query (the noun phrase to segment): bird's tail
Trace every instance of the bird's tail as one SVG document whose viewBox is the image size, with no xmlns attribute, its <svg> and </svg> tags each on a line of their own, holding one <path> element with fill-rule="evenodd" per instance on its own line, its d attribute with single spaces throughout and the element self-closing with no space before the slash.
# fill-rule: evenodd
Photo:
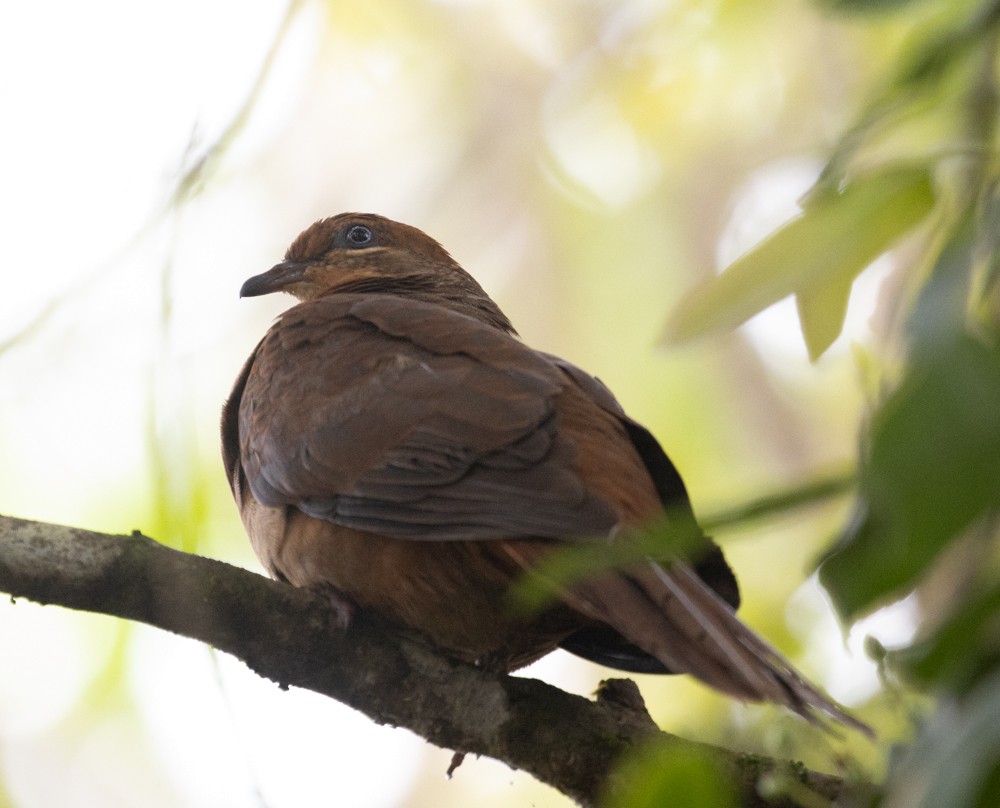
<svg viewBox="0 0 1000 808">
<path fill-rule="evenodd" d="M 665 567 L 651 560 L 646 567 L 626 572 L 610 572 L 562 590 L 562 595 L 575 609 L 608 624 L 673 671 L 688 673 L 719 690 L 742 699 L 773 702 L 783 705 L 814 723 L 822 724 L 820 714 L 872 736 L 872 730 L 838 705 L 805 678 L 767 642 L 738 619 L 729 605 L 699 579 L 688 565 L 678 561 Z"/>
</svg>

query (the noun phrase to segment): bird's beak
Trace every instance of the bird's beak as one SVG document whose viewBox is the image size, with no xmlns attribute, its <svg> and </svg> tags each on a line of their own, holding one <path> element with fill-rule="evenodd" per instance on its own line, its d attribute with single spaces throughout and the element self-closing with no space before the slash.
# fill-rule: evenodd
<svg viewBox="0 0 1000 808">
<path fill-rule="evenodd" d="M 304 274 L 309 264 L 304 262 L 285 261 L 276 265 L 266 272 L 252 277 L 245 281 L 240 290 L 240 297 L 250 297 L 263 295 L 282 290 L 289 285 L 303 280 Z"/>
</svg>

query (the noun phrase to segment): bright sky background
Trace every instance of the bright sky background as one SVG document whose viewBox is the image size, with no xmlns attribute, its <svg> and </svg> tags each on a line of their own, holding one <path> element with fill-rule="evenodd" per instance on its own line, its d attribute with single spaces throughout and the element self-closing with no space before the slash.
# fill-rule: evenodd
<svg viewBox="0 0 1000 808">
<path fill-rule="evenodd" d="M 617 391 L 648 377 L 614 362 L 615 340 L 602 338 L 602 324 L 561 328 L 559 317 L 530 319 L 566 279 L 542 269 L 551 254 L 532 250 L 540 240 L 536 213 L 547 203 L 493 190 L 517 171 L 533 172 L 534 186 L 550 184 L 596 218 L 617 216 L 642 199 L 654 195 L 680 171 L 633 130 L 634 121 L 600 94 L 583 104 L 578 98 L 580 76 L 603 76 L 603 60 L 662 6 L 635 1 L 609 17 L 600 41 L 578 59 L 571 36 L 533 3 L 445 3 L 400 25 L 432 25 L 448 12 L 476 38 L 497 43 L 497 58 L 523 61 L 524 98 L 549 70 L 558 77 L 535 115 L 511 106 L 498 81 L 499 108 L 444 54 L 412 52 L 366 40 L 369 9 L 336 8 L 349 34 L 331 46 L 322 8 L 306 3 L 291 29 L 247 125 L 225 156 L 213 186 L 176 214 L 161 213 L 183 172 L 225 129 L 243 102 L 286 14 L 285 2 L 182 1 L 166 4 L 61 2 L 0 5 L 0 223 L 4 292 L 0 297 L 0 345 L 51 308 L 43 324 L 0 355 L 0 512 L 115 531 L 151 530 L 149 513 L 159 513 L 161 541 L 199 541 L 198 550 L 255 569 L 219 468 L 215 468 L 217 412 L 245 355 L 286 300 L 238 301 L 241 281 L 276 262 L 293 236 L 314 219 L 350 207 L 378 210 L 428 228 L 460 258 L 476 256 L 474 273 L 528 324 L 520 330 L 554 350 L 592 352 Z M 135 628 L 123 662 L 128 693 L 100 692 L 100 673 L 122 649 L 114 621 L 2 601 L 0 625 L 0 780 L 15 806 L 302 806 L 335 791 L 335 804 L 374 808 L 398 804 L 420 778 L 438 778 L 426 793 L 449 794 L 447 805 L 548 799 L 540 787 L 513 792 L 511 773 L 499 765 L 468 762 L 447 787 L 442 776 L 451 755 L 312 694 L 280 691 L 229 658 L 152 629 Z M 818 170 L 818 154 L 789 159 L 739 158 L 757 167 L 719 204 L 718 241 L 704 252 L 722 265 L 788 216 Z M 851 376 L 842 366 L 853 339 L 866 337 L 876 286 L 870 285 L 823 369 L 809 369 L 796 325 L 777 307 L 751 324 L 751 338 L 792 386 L 811 373 L 817 396 Z M 829 622 L 824 638 L 808 646 L 809 625 L 799 629 L 818 666 L 837 664 L 843 699 L 871 692 L 873 670 L 846 658 L 819 593 L 807 586 L 795 607 Z M 676 84 L 689 129 L 703 125 L 711 106 L 698 88 L 717 80 L 719 54 L 703 45 L 704 25 L 696 13 L 669 30 L 677 52 L 705 47 L 696 78 Z M 449 154 L 483 147 L 461 116 L 472 107 L 493 123 L 495 157 L 473 172 L 446 174 Z M 735 122 L 753 104 L 777 111 L 790 88 L 775 85 L 779 65 L 768 64 L 756 95 L 740 94 L 740 104 L 718 104 Z M 537 673 L 584 694 L 594 688 L 602 672 L 553 656 Z M 650 297 L 650 316 L 607 322 L 648 352 L 668 306 Z M 170 506 L 204 485 L 210 500 L 195 536 L 171 525 Z M 517 164 L 521 119 L 531 120 L 550 156 Z M 407 81 L 446 78 L 457 101 L 434 89 L 415 94 Z M 816 451 L 822 459 L 851 457 L 852 445 Z M 755 479 L 757 464 L 728 470 L 736 480 Z M 911 621 L 897 615 L 887 637 L 904 636 Z M 602 235 L 579 225 L 577 246 Z M 636 406 L 661 409 L 675 392 Z M 676 361 L 679 374 L 689 374 L 690 354 Z M 284 131 L 293 112 L 300 116 L 297 132 Z M 151 455 L 173 472 L 152 472 Z"/>
<path fill-rule="evenodd" d="M 21 484 L 4 496 L 4 511 L 86 523 L 85 481 L 96 469 L 136 467 L 146 447 L 139 441 L 109 439 L 109 432 L 141 434 L 146 402 L 142 375 L 158 349 L 156 331 L 143 325 L 159 317 L 157 294 L 142 263 L 162 262 L 163 226 L 136 245 L 135 237 L 154 217 L 184 163 L 184 150 L 193 137 L 205 144 L 218 136 L 244 98 L 285 12 L 285 3 L 183 2 L 156 5 L 100 0 L 95 4 L 4 4 L 0 14 L 0 102 L 6 121 L 0 158 L 2 234 L 6 293 L 0 297 L 0 341 L 37 316 L 57 295 L 85 299 L 90 321 L 62 323 L 56 335 L 5 357 L 3 403 L 19 407 L 17 428 L 5 430 L 5 457 L 16 460 Z M 109 644 L 115 631 L 103 623 L 24 603 L 0 605 L 2 646 L 24 650 L 0 666 L 0 752 L 6 785 L 16 805 L 285 806 L 315 804 L 333 775 L 344 805 L 393 806 L 409 787 L 424 754 L 424 743 L 405 732 L 376 727 L 365 717 L 314 694 L 281 691 L 225 655 L 213 655 L 195 643 L 142 627 L 130 657 L 128 679 L 148 734 L 126 758 L 135 730 L 125 718 L 102 722 L 95 733 L 74 732 L 59 746 L 54 731 L 81 694 L 95 661 L 93 643 Z M 202 349 L 234 325 L 239 282 L 256 265 L 234 262 L 197 273 L 180 266 L 174 292 L 185 332 L 168 347 L 183 354 Z M 307 69 L 311 43 L 305 14 L 288 55 L 265 102 L 279 121 L 282 94 L 295 94 L 297 72 Z M 250 151 L 266 140 L 268 115 L 260 114 L 246 132 L 240 148 Z M 249 209 L 245 234 L 255 247 L 261 224 Z M 150 751 L 165 764 L 162 772 L 149 771 Z M 258 248 L 257 259 L 267 262 L 272 256 Z M 217 306 L 224 293 L 232 306 Z M 24 366 L 42 362 L 41 373 Z"/>
</svg>

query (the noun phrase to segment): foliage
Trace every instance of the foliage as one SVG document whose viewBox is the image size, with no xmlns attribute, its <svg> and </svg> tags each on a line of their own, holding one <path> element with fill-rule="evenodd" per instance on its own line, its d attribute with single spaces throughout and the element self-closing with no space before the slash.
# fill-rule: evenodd
<svg viewBox="0 0 1000 808">
<path fill-rule="evenodd" d="M 816 360 L 839 337 L 846 313 L 853 279 L 901 236 L 923 220 L 934 205 L 929 171 L 926 166 L 908 167 L 889 166 L 849 181 L 844 189 L 826 188 L 809 196 L 802 215 L 786 225 L 728 267 L 722 275 L 694 293 L 684 302 L 668 325 L 667 338 L 674 342 L 737 326 L 757 312 L 791 294 L 796 295 L 802 331 L 811 357 Z"/>
<path fill-rule="evenodd" d="M 620 769 L 619 792 L 607 795 L 606 802 L 608 806 L 627 805 L 631 808 L 655 808 L 666 805 L 689 806 L 712 806 L 716 808 L 734 808 L 738 803 L 734 788 L 729 780 L 725 765 L 708 751 L 701 751 L 694 748 L 678 748 L 673 743 L 649 744 L 632 755 Z"/>
<path fill-rule="evenodd" d="M 953 26 L 931 31 L 911 47 L 916 58 L 903 64 L 836 149 L 817 187 L 805 199 L 801 215 L 727 268 L 720 277 L 694 292 L 670 322 L 668 333 L 677 340 L 733 326 L 783 296 L 797 294 L 802 331 L 811 356 L 816 360 L 839 333 L 853 278 L 905 232 L 916 245 L 903 282 L 907 295 L 897 327 L 896 355 L 884 355 L 883 387 L 861 432 L 858 489 L 854 514 L 821 567 L 821 580 L 848 621 L 912 592 L 936 610 L 924 610 L 922 635 L 911 647 L 893 650 L 887 660 L 891 673 L 938 695 L 937 707 L 922 725 L 910 751 L 900 756 L 888 777 L 884 805 L 985 806 L 1000 802 L 1000 700 L 1000 591 L 996 584 L 1000 560 L 1000 339 L 997 220 L 999 171 L 996 136 L 1000 31 L 999 4 L 987 1 Z M 903 106 L 940 119 L 947 136 L 920 159 L 908 155 L 903 168 L 891 154 L 861 171 L 879 141 L 891 137 Z M 950 72 L 967 78 L 959 98 L 942 103 L 934 91 Z M 892 10 L 908 4 L 841 2 L 838 10 Z M 939 199 L 932 215 L 931 176 Z"/>
</svg>

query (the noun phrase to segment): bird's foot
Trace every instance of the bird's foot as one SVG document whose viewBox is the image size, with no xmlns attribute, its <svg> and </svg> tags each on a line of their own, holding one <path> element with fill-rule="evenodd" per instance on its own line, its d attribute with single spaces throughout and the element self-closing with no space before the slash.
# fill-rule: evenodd
<svg viewBox="0 0 1000 808">
<path fill-rule="evenodd" d="M 345 630 L 351 625 L 358 606 L 349 598 L 331 585 L 323 583 L 318 583 L 310 586 L 316 593 L 324 597 L 333 609 L 336 627 Z"/>
</svg>

